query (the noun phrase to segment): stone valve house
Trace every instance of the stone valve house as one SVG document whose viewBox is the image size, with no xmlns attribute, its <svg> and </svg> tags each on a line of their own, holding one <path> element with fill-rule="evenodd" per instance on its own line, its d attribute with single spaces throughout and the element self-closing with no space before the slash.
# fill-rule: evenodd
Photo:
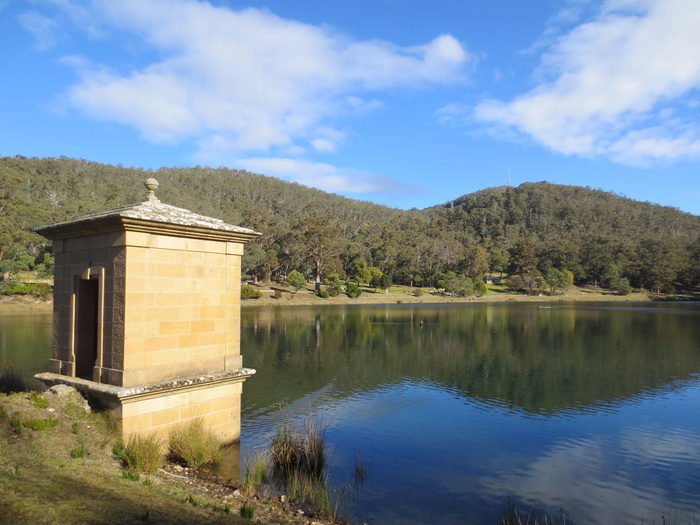
<svg viewBox="0 0 700 525">
<path fill-rule="evenodd" d="M 259 233 L 163 203 L 154 195 L 159 183 L 151 178 L 146 183 L 149 193 L 144 202 L 36 229 L 38 233 L 53 241 L 55 264 L 53 351 L 49 372 L 35 376 L 48 385 L 67 383 L 116 413 L 124 437 L 146 431 L 164 435 L 175 425 L 199 418 L 225 441 L 233 442 L 240 437 L 240 404 L 243 382 L 256 371 L 243 367 L 240 349 L 240 309 L 241 259 L 245 245 Z"/>
</svg>

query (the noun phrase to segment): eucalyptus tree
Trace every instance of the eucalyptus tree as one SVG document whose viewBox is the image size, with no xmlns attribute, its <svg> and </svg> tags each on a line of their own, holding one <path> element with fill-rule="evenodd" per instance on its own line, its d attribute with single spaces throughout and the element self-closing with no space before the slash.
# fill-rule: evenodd
<svg viewBox="0 0 700 525">
<path fill-rule="evenodd" d="M 324 268 L 329 267 L 333 270 L 338 270 L 341 266 L 339 255 L 342 249 L 342 240 L 339 235 L 341 230 L 334 225 L 332 217 L 316 215 L 314 214 L 305 219 L 296 226 L 297 237 L 304 251 L 306 257 L 313 268 L 315 283 L 321 283 Z"/>
</svg>

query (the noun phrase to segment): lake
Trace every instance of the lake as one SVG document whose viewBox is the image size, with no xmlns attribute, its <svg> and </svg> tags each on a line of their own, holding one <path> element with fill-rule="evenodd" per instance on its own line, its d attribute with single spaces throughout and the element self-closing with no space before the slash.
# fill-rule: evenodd
<svg viewBox="0 0 700 525">
<path fill-rule="evenodd" d="M 555 515 L 563 508 L 568 522 L 594 524 L 662 522 L 662 515 L 684 524 L 700 517 L 700 305 L 645 303 L 484 303 L 478 304 L 420 305 L 249 307 L 243 308 L 241 348 L 245 365 L 258 370 L 244 385 L 241 450 L 255 450 L 265 445 L 279 423 L 312 418 L 325 428 L 334 483 L 341 488 L 351 479 L 358 459 L 366 464 L 370 477 L 360 491 L 347 490 L 343 512 L 350 521 L 383 524 L 496 524 L 511 497 L 524 506 L 535 505 Z M 0 367 L 11 360 L 27 377 L 48 367 L 51 336 L 50 314 L 0 314 Z"/>
</svg>

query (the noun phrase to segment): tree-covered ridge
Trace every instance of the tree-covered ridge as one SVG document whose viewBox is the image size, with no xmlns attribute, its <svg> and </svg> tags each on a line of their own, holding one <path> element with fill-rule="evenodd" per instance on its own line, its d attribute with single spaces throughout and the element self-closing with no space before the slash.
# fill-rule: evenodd
<svg viewBox="0 0 700 525">
<path fill-rule="evenodd" d="M 244 270 L 252 279 L 283 280 L 294 269 L 314 280 L 351 279 L 364 284 L 393 282 L 409 285 L 456 287 L 455 291 L 475 290 L 486 275 L 502 272 L 511 275 L 513 286 L 527 290 L 558 288 L 554 283 L 570 277 L 577 283 L 603 283 L 614 287 L 631 286 L 655 290 L 687 289 L 699 283 L 700 217 L 668 207 L 639 202 L 599 190 L 543 182 L 487 189 L 455 199 L 452 203 L 427 209 L 406 211 L 346 198 L 279 179 L 234 169 L 201 167 L 148 170 L 101 164 L 78 159 L 0 157 L 0 268 L 5 276 L 19 269 L 50 263 L 45 240 L 31 232 L 32 228 L 144 200 L 144 179 L 155 176 L 161 184 L 157 196 L 164 202 L 260 231 L 263 235 L 245 249 Z"/>
</svg>

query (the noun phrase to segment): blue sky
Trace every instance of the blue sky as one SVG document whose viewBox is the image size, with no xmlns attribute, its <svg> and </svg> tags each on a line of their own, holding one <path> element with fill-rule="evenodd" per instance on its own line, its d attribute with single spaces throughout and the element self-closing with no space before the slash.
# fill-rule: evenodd
<svg viewBox="0 0 700 525">
<path fill-rule="evenodd" d="M 205 165 L 247 169 L 355 198 L 403 208 L 432 206 L 487 187 L 541 181 L 592 187 L 700 214 L 700 3 L 696 0 L 352 0 L 273 0 L 261 3 L 227 0 L 0 0 L 0 61 L 0 156 L 67 157 L 146 168 Z"/>
</svg>

